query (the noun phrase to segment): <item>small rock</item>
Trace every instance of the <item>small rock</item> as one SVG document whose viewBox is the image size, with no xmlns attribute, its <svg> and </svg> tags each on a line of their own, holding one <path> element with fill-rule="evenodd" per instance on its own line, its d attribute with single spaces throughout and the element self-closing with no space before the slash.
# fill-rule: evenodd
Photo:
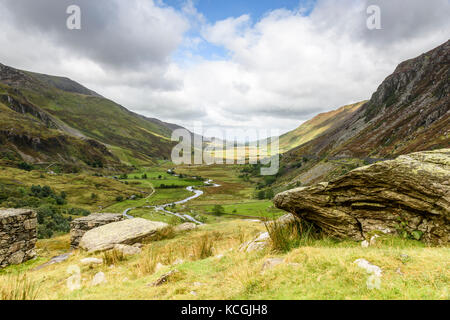
<svg viewBox="0 0 450 320">
<path fill-rule="evenodd" d="M 214 257 L 217 259 L 221 259 L 225 256 L 222 254 L 220 254 Z"/>
<path fill-rule="evenodd" d="M 139 254 L 143 251 L 139 247 L 127 245 L 120 244 L 116 244 L 114 247 L 114 249 L 120 252 L 124 255 L 126 256 L 130 256 Z"/>
<path fill-rule="evenodd" d="M 296 267 L 300 267 L 302 265 L 298 263 L 289 263 L 288 266 Z"/>
<path fill-rule="evenodd" d="M 24 259 L 25 255 L 26 254 L 22 251 L 17 251 L 9 257 L 9 263 L 13 265 L 17 265 L 22 263 Z"/>
<path fill-rule="evenodd" d="M 177 274 L 179 273 L 179 271 L 175 269 L 163 275 L 155 282 L 147 286 L 160 286 L 166 283 Z"/>
<path fill-rule="evenodd" d="M 107 282 L 105 274 L 102 272 L 98 272 L 94 277 L 91 282 L 91 286 L 96 286 Z"/>
<path fill-rule="evenodd" d="M 376 244 L 376 240 L 381 237 L 379 235 L 375 235 L 371 237 L 370 242 L 370 246 L 372 246 Z"/>
<path fill-rule="evenodd" d="M 194 223 L 184 223 L 180 225 L 179 225 L 174 228 L 175 232 L 184 232 L 191 231 L 197 228 L 197 225 Z"/>
<path fill-rule="evenodd" d="M 200 287 L 204 285 L 203 283 L 199 282 L 195 282 L 192 284 L 196 287 Z"/>
<path fill-rule="evenodd" d="M 284 259 L 278 258 L 274 258 L 270 259 L 267 259 L 264 263 L 262 269 L 262 271 L 264 271 L 268 269 L 271 269 L 283 263 L 284 261 Z"/>
<path fill-rule="evenodd" d="M 97 258 L 85 258 L 80 260 L 80 263 L 84 265 L 96 265 L 103 264 L 103 259 Z"/>
<path fill-rule="evenodd" d="M 362 248 L 368 248 L 370 244 L 369 243 L 367 240 L 363 240 L 361 244 Z"/>
<path fill-rule="evenodd" d="M 171 265 L 179 265 L 184 263 L 184 260 L 180 259 L 178 259 Z"/>
<path fill-rule="evenodd" d="M 247 242 L 241 245 L 239 249 L 242 252 L 250 252 L 262 250 L 266 247 L 267 247 L 270 239 L 270 236 L 268 232 L 259 235 L 255 240 Z"/>
<path fill-rule="evenodd" d="M 194 296 L 197 296 L 198 295 L 197 292 L 193 291 L 191 291 L 190 294 Z"/>
</svg>

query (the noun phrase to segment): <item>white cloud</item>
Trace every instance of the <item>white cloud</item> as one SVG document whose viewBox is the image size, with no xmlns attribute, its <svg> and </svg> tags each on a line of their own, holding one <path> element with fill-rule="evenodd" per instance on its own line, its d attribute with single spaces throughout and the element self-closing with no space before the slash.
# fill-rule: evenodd
<svg viewBox="0 0 450 320">
<path fill-rule="evenodd" d="M 121 17 L 119 25 L 131 35 L 123 45 L 134 44 L 138 52 L 134 55 L 133 50 L 126 50 L 119 55 L 125 63 L 121 68 L 107 68 L 108 63 L 115 60 L 98 55 L 83 54 L 64 42 L 49 36 L 48 32 L 27 33 L 13 24 L 0 21 L 0 27 L 8 32 L 0 34 L 1 51 L 0 62 L 37 71 L 66 75 L 137 112 L 190 127 L 191 121 L 202 120 L 205 127 L 275 128 L 285 132 L 317 114 L 353 102 L 368 99 L 385 77 L 392 73 L 397 64 L 406 59 L 414 57 L 448 40 L 450 25 L 448 18 L 450 7 L 447 0 L 420 1 L 410 0 L 407 6 L 398 5 L 402 0 L 374 0 L 369 3 L 377 3 L 382 7 L 383 30 L 367 30 L 366 23 L 368 1 L 346 0 L 338 1 L 320 0 L 310 16 L 303 16 L 302 11 L 274 10 L 258 21 L 252 21 L 249 14 L 209 24 L 189 1 L 179 12 L 165 6 L 155 8 L 152 2 L 136 0 L 134 9 L 120 7 L 121 11 L 130 13 Z M 226 57 L 210 61 L 198 56 L 196 49 L 206 43 L 222 47 L 229 53 Z M 156 12 L 159 27 L 154 30 L 159 34 L 148 36 L 154 43 L 141 44 L 149 33 L 147 17 L 154 16 Z M 187 61 L 174 61 L 171 57 L 177 48 L 184 50 Z M 187 21 L 194 30 L 201 30 L 201 36 L 184 35 Z M 131 60 L 140 63 L 127 65 L 127 54 Z M 114 31 L 102 35 L 114 39 Z M 175 17 L 177 27 L 168 29 L 163 26 L 172 26 Z M 125 28 L 132 21 L 134 26 Z M 34 50 L 26 50 L 32 45 Z"/>
</svg>

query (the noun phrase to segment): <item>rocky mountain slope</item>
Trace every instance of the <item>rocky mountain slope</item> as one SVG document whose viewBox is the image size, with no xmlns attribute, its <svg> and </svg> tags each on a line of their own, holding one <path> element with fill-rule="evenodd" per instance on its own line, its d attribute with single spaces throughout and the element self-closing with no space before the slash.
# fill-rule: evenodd
<svg viewBox="0 0 450 320">
<path fill-rule="evenodd" d="M 69 79 L 23 71 L 0 64 L 0 101 L 2 109 L 2 146 L 3 152 L 9 152 L 29 162 L 46 162 L 53 158 L 58 161 L 89 162 L 79 154 L 103 153 L 108 159 L 98 159 L 112 164 L 122 162 L 129 165 L 137 159 L 150 162 L 154 159 L 168 158 L 174 144 L 170 140 L 172 131 L 180 127 L 176 125 L 163 122 L 159 120 L 138 115 Z M 57 136 L 63 140 L 64 151 L 56 141 L 47 138 Z M 41 144 L 33 142 L 40 140 Z"/>
<path fill-rule="evenodd" d="M 287 169 L 286 180 L 296 179 L 305 184 L 327 180 L 333 170 L 342 169 L 339 165 L 333 164 L 333 161 L 353 161 L 354 165 L 358 166 L 364 162 L 370 162 L 378 160 L 390 159 L 400 155 L 419 151 L 446 148 L 450 147 L 450 40 L 440 46 L 416 58 L 401 63 L 392 74 L 384 80 L 370 100 L 346 117 L 338 119 L 338 124 L 326 129 L 321 135 L 284 154 L 282 161 L 283 166 Z M 316 171 L 312 177 L 304 177 L 311 169 Z M 310 160 L 306 164 L 305 159 Z"/>
</svg>

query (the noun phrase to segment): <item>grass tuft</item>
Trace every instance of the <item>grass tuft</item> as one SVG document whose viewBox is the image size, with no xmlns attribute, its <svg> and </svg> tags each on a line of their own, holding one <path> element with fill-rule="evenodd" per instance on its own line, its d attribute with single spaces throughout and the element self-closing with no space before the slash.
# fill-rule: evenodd
<svg viewBox="0 0 450 320">
<path fill-rule="evenodd" d="M 126 260 L 126 258 L 122 252 L 114 249 L 114 250 L 107 251 L 103 253 L 103 260 L 104 264 L 108 266 L 115 265 L 122 261 Z"/>
<path fill-rule="evenodd" d="M 175 238 L 176 234 L 175 230 L 173 226 L 168 226 L 168 227 L 158 230 L 155 235 L 151 238 L 151 241 L 156 241 L 169 240 Z"/>
<path fill-rule="evenodd" d="M 32 281 L 28 279 L 26 275 L 22 274 L 13 277 L 11 276 L 4 282 L 0 284 L 0 300 L 36 300 L 39 293 L 39 287 L 37 283 Z"/>
<path fill-rule="evenodd" d="M 213 242 L 208 235 L 209 234 L 206 234 L 199 239 L 201 240 L 196 241 L 193 245 L 193 259 L 196 260 L 202 260 L 207 258 L 213 256 Z"/>
<path fill-rule="evenodd" d="M 310 223 L 303 220 L 296 220 L 295 221 L 287 224 L 282 224 L 276 220 L 264 223 L 270 236 L 273 250 L 277 252 L 285 253 L 297 247 L 311 245 L 322 237 L 317 227 Z"/>
</svg>

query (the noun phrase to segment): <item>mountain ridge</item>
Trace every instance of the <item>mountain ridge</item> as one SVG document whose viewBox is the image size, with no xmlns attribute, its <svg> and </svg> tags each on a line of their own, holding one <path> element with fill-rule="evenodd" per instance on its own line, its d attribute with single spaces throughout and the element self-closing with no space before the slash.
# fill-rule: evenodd
<svg viewBox="0 0 450 320">
<path fill-rule="evenodd" d="M 0 64 L 0 102 L 14 112 L 27 116 L 22 119 L 32 127 L 31 119 L 43 123 L 42 130 L 59 130 L 64 137 L 69 136 L 76 139 L 91 141 L 95 141 L 107 147 L 112 155 L 127 165 L 132 165 L 137 162 L 142 163 L 152 163 L 156 159 L 167 159 L 174 144 L 171 140 L 172 131 L 183 127 L 138 114 L 65 77 L 58 77 L 21 70 Z M 38 162 L 42 160 L 35 154 L 26 156 L 27 152 L 19 151 L 22 145 L 14 151 L 20 152 L 22 157 L 32 162 Z M 36 135 L 32 138 L 42 139 L 37 130 L 32 130 Z M 3 132 L 3 137 L 12 140 L 11 136 Z M 61 158 L 70 162 L 70 156 L 67 155 Z M 3 118 L 5 126 L 7 121 Z M 117 165 L 116 161 L 112 162 Z"/>
</svg>

